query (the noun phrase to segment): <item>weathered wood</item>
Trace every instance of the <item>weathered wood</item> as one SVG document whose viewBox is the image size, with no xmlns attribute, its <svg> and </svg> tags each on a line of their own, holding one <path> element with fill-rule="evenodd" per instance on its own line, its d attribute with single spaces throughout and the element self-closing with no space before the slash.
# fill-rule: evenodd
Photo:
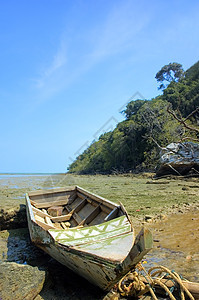
<svg viewBox="0 0 199 300">
<path fill-rule="evenodd" d="M 101 210 L 100 205 L 98 205 L 84 220 L 83 219 L 79 225 L 83 225 L 87 223 L 88 224 L 98 215 Z"/>
<path fill-rule="evenodd" d="M 63 207 L 61 206 L 52 206 L 50 207 L 49 207 L 47 211 L 49 212 L 47 213 L 53 217 L 61 216 L 63 211 Z"/>
<path fill-rule="evenodd" d="M 104 212 L 108 215 L 111 211 L 110 207 L 106 207 L 105 205 L 101 204 L 101 210 Z"/>
<path fill-rule="evenodd" d="M 52 217 L 46 212 L 44 212 L 39 209 L 38 209 L 33 206 L 32 207 L 33 213 L 37 214 L 39 216 L 43 217 L 47 216 L 48 217 Z"/>
<path fill-rule="evenodd" d="M 68 224 L 67 225 L 63 222 L 61 222 L 61 227 L 62 225 L 63 229 L 67 230 L 70 226 L 66 226 L 69 224 L 69 225 L 71 224 L 67 222 Z"/>
<path fill-rule="evenodd" d="M 199 299 L 199 284 L 198 282 L 194 282 L 182 280 L 182 284 L 186 287 L 196 300 Z M 164 284 L 170 289 L 173 287 L 179 287 L 179 286 L 174 280 L 164 279 L 159 280 Z M 156 283 L 155 288 L 157 288 L 161 293 L 161 291 L 165 293 L 164 289 Z M 142 281 L 146 284 L 148 284 L 148 282 L 146 278 L 142 276 L 140 277 L 141 281 Z M 129 279 L 131 280 L 131 278 L 129 275 Z"/>
<path fill-rule="evenodd" d="M 62 228 L 61 223 L 57 222 L 56 223 L 52 223 L 54 224 L 54 228 L 56 229 L 60 229 L 63 230 L 63 226 Z"/>
<path fill-rule="evenodd" d="M 129 216 L 127 211 L 124 206 L 121 202 L 119 202 L 120 206 L 121 209 L 128 219 L 128 220 L 131 225 L 131 230 L 133 228 L 132 223 Z"/>
<path fill-rule="evenodd" d="M 85 194 L 81 193 L 77 191 L 76 195 L 78 195 L 76 196 L 82 199 L 85 199 Z M 89 198 L 86 199 L 89 200 Z"/>
<path fill-rule="evenodd" d="M 125 270 L 126 273 L 128 269 L 129 269 L 136 265 L 137 265 L 137 263 L 141 261 L 144 255 L 145 255 L 152 249 L 153 245 L 153 241 L 152 237 L 151 232 L 147 229 L 142 228 L 138 235 L 137 235 L 134 245 L 127 256 L 124 260 L 120 265 L 119 268 Z"/>
<path fill-rule="evenodd" d="M 105 222 L 115 218 L 117 216 L 118 212 L 118 207 L 115 207 L 106 217 L 104 220 Z"/>
<path fill-rule="evenodd" d="M 99 201 L 97 201 L 93 199 L 92 199 L 89 197 L 84 195 L 83 193 L 78 192 L 76 193 L 79 198 L 84 199 L 86 198 L 87 202 L 93 205 L 94 206 L 98 206 L 99 205 Z"/>
<path fill-rule="evenodd" d="M 53 222 L 51 220 L 50 216 L 44 216 L 44 219 L 47 224 L 53 226 Z M 46 214 L 48 212 L 44 209 L 41 210 Z"/>
<path fill-rule="evenodd" d="M 94 200 L 98 201 L 98 202 L 103 204 L 108 207 L 112 209 L 116 206 L 117 206 L 116 204 L 102 197 L 101 197 L 89 192 L 86 190 L 78 186 L 75 188 L 77 188 L 77 192 L 79 192 L 89 197 Z"/>
<path fill-rule="evenodd" d="M 33 196 L 43 195 L 47 195 L 52 194 L 52 195 L 56 193 L 71 192 L 76 190 L 76 187 L 74 186 L 72 186 L 68 188 L 57 188 L 46 190 L 37 190 L 29 192 L 28 194 L 30 198 Z"/>
<path fill-rule="evenodd" d="M 45 222 L 49 225 L 53 226 L 53 223 L 49 217 L 45 217 Z"/>
<path fill-rule="evenodd" d="M 36 215 L 35 214 L 35 219 L 38 225 L 40 225 L 44 230 L 55 229 L 55 227 L 51 225 L 47 224 L 43 221 L 37 218 L 39 217 Z"/>
<path fill-rule="evenodd" d="M 66 206 L 70 211 L 73 209 L 82 202 L 82 199 L 78 197 L 74 198 L 76 199 L 69 205 L 68 203 Z M 84 198 L 85 200 L 85 197 Z"/>
<path fill-rule="evenodd" d="M 69 205 L 75 200 L 77 196 L 76 192 L 75 192 L 71 195 L 70 196 L 68 200 L 68 205 Z"/>
<path fill-rule="evenodd" d="M 107 215 L 105 212 L 101 211 L 99 213 L 95 218 L 94 220 L 93 218 L 93 221 L 89 223 L 89 226 L 96 225 L 101 223 L 105 221 L 104 220 Z"/>
<path fill-rule="evenodd" d="M 82 220 L 78 214 L 74 212 L 72 216 L 78 225 L 82 222 Z"/>
<path fill-rule="evenodd" d="M 146 232 L 142 232 L 135 241 L 134 236 L 134 232 L 131 228 L 127 214 L 120 206 L 109 201 L 103 198 L 77 187 L 69 198 L 74 200 L 63 205 L 63 202 L 50 201 L 51 194 L 48 193 L 48 202 L 46 197 L 44 202 L 32 201 L 32 207 L 29 198 L 26 194 L 28 223 L 31 240 L 38 246 L 60 262 L 68 267 L 94 284 L 105 290 L 110 290 L 143 256 L 149 251 L 150 241 L 146 236 Z M 60 205 L 66 208 L 64 212 L 68 211 L 67 215 L 52 218 L 45 212 L 40 211 L 43 207 L 46 209 L 56 205 Z M 68 228 L 66 223 L 62 220 L 71 216 L 70 220 L 71 228 Z M 84 198 L 79 197 L 78 193 L 84 194 Z M 44 204 L 40 209 L 34 205 L 35 203 L 40 206 Z M 48 224 L 43 220 L 53 223 L 53 226 Z M 108 221 L 104 222 L 105 217 Z M 55 199 L 54 194 L 52 199 Z M 32 200 L 35 200 L 33 195 Z M 84 223 L 84 226 L 80 225 Z"/>
<path fill-rule="evenodd" d="M 69 221 L 73 213 L 72 211 L 71 213 L 70 213 L 66 215 L 59 216 L 55 217 L 51 217 L 51 220 L 54 222 L 58 222 Z"/>
<path fill-rule="evenodd" d="M 36 221 L 40 221 L 44 222 L 44 217 L 43 217 L 36 215 L 35 214 L 35 219 Z"/>
<path fill-rule="evenodd" d="M 86 205 L 87 201 L 86 199 L 82 200 L 73 210 L 76 214 L 78 212 Z"/>
<path fill-rule="evenodd" d="M 31 200 L 35 203 L 43 203 L 47 202 L 48 203 L 50 201 L 54 201 L 67 200 L 67 202 L 70 197 L 70 194 L 66 195 L 52 194 L 54 195 L 48 195 L 48 197 L 42 197 L 38 196 L 36 200 L 35 197 L 32 197 Z"/>
<path fill-rule="evenodd" d="M 55 217 L 50 216 L 45 210 L 45 212 L 32 206 L 32 209 L 35 214 L 44 218 L 47 217 L 49 218 L 54 222 L 69 221 L 73 213 L 73 212 L 72 210 L 69 214 Z"/>
<path fill-rule="evenodd" d="M 31 203 L 37 208 L 48 208 L 52 206 L 60 206 L 58 205 L 62 206 L 67 204 L 68 202 L 68 200 L 52 201 L 47 202 L 39 203 L 36 202 L 31 200 Z"/>
</svg>

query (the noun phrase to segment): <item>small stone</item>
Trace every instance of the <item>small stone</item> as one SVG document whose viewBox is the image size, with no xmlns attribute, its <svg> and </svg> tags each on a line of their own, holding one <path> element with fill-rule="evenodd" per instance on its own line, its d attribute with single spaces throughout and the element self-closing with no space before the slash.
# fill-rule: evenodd
<svg viewBox="0 0 199 300">
<path fill-rule="evenodd" d="M 148 222 L 148 221 L 153 219 L 153 216 L 149 215 L 145 215 L 145 216 L 144 220 Z"/>
<path fill-rule="evenodd" d="M 191 255 L 187 255 L 186 258 L 187 261 L 191 261 L 192 260 L 192 256 Z"/>
<path fill-rule="evenodd" d="M 187 189 L 188 191 L 188 187 L 182 187 L 182 190 L 186 191 Z"/>
</svg>

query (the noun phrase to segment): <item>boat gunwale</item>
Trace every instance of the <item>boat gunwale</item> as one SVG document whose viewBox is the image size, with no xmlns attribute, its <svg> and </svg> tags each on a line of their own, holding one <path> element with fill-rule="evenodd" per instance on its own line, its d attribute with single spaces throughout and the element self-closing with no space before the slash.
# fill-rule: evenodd
<svg viewBox="0 0 199 300">
<path fill-rule="evenodd" d="M 84 194 L 88 194 L 86 195 L 92 198 L 93 197 L 95 198 L 92 200 L 97 200 L 95 201 L 101 200 L 103 205 L 105 203 L 107 203 L 111 205 L 111 206 L 111 207 L 108 206 L 110 205 L 107 205 L 109 208 L 113 208 L 112 206 L 120 208 L 118 207 L 120 207 L 120 205 L 105 198 L 94 193 L 90 192 L 87 190 L 83 188 L 82 188 L 77 185 L 76 187 L 76 191 L 79 191 L 80 193 L 82 192 Z"/>
</svg>

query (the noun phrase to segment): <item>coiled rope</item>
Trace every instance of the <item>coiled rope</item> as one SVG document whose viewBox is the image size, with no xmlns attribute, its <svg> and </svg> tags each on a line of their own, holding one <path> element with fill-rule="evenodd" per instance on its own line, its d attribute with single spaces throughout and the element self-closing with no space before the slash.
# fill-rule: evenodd
<svg viewBox="0 0 199 300">
<path fill-rule="evenodd" d="M 147 272 L 143 265 L 140 262 L 136 267 L 137 271 L 133 270 L 126 274 L 118 283 L 112 292 L 113 298 L 110 293 L 103 299 L 120 299 L 120 296 L 125 297 L 135 298 L 140 297 L 149 292 L 154 300 L 158 300 L 157 295 L 156 297 L 155 291 L 158 287 L 165 291 L 168 298 L 172 300 L 178 300 L 174 296 L 172 292 L 178 290 L 179 294 L 178 299 L 185 300 L 185 293 L 188 299 L 194 300 L 195 299 L 189 291 L 183 282 L 180 276 L 174 271 L 172 271 L 167 268 L 163 266 L 158 266 L 150 268 Z"/>
</svg>

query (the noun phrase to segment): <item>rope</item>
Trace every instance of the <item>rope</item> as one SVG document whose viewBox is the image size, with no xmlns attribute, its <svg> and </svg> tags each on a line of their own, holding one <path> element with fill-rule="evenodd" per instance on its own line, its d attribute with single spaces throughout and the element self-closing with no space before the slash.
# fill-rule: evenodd
<svg viewBox="0 0 199 300">
<path fill-rule="evenodd" d="M 182 282 L 181 278 L 180 277 L 176 272 L 172 271 L 171 271 L 167 268 L 163 266 L 158 266 L 160 267 L 152 267 L 148 272 L 149 276 L 154 276 L 154 272 L 152 275 L 152 271 L 156 269 L 159 269 L 159 274 L 165 272 L 165 273 L 170 275 L 170 278 L 174 279 L 175 282 L 179 284 L 180 288 L 181 299 L 183 300 L 185 299 L 184 292 L 186 292 L 187 296 L 192 300 L 194 300 L 194 297 L 192 295 Z M 161 281 L 157 279 L 156 279 L 159 283 Z M 166 287 L 165 283 L 164 286 Z M 169 276 L 168 277 L 169 279 Z"/>
<path fill-rule="evenodd" d="M 163 266 L 159 266 L 150 268 L 147 273 L 147 271 L 140 262 L 136 267 L 138 271 L 133 270 L 128 273 L 119 281 L 117 285 L 117 289 L 121 296 L 130 297 L 128 296 L 136 297 L 140 297 L 146 293 L 150 292 L 153 300 L 158 300 L 157 296 L 156 296 L 154 291 L 157 286 L 161 287 L 166 293 L 171 300 L 177 300 L 172 293 L 172 288 L 179 288 L 180 296 L 180 300 L 185 300 L 185 292 L 190 300 L 194 300 L 194 298 L 187 288 L 185 286 L 182 281 L 180 277 L 176 272 L 172 271 L 167 268 Z M 173 286 L 170 290 L 168 287 L 163 281 L 163 278 L 167 282 L 172 280 Z M 144 270 L 145 275 L 142 274 Z"/>
</svg>

